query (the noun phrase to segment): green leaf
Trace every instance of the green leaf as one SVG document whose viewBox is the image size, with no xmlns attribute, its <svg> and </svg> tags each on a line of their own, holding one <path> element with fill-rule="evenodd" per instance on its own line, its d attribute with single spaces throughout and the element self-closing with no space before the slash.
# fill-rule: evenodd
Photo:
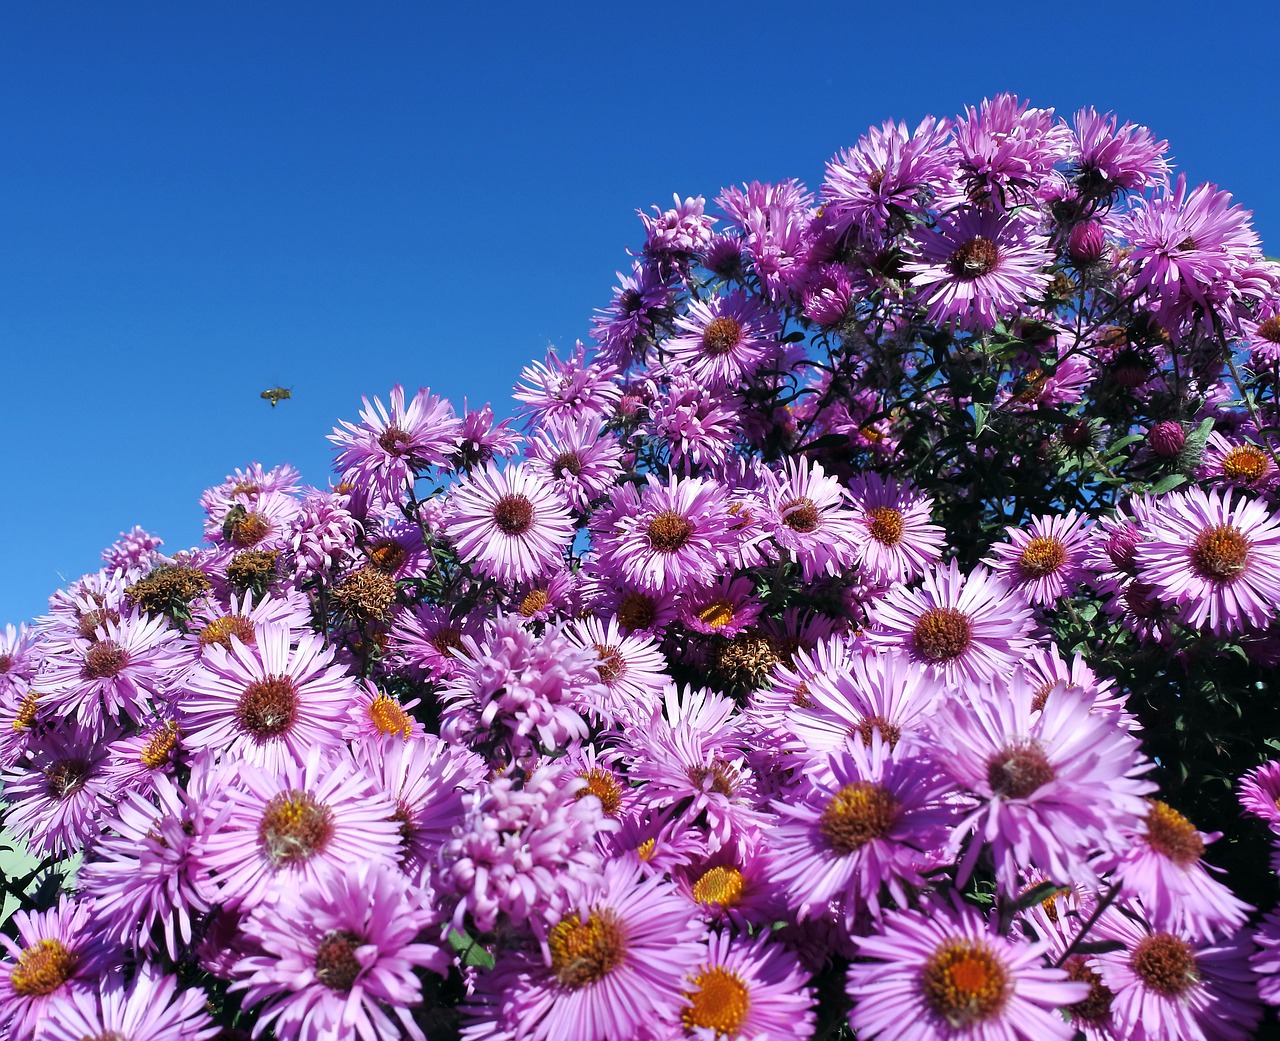
<svg viewBox="0 0 1280 1041">
<path fill-rule="evenodd" d="M 456 929 L 451 929 L 448 936 L 450 944 L 461 957 L 465 966 L 477 966 L 490 970 L 496 962 L 493 955 L 464 932 Z"/>
<path fill-rule="evenodd" d="M 1187 482 L 1186 476 L 1182 474 L 1170 474 L 1161 479 L 1150 487 L 1151 494 L 1158 495 L 1163 494 L 1176 488 Z"/>
</svg>

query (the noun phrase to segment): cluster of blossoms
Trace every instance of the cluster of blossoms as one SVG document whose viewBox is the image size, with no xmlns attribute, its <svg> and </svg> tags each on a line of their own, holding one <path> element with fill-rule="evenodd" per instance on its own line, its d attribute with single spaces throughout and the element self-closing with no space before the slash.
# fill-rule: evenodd
<svg viewBox="0 0 1280 1041">
<path fill-rule="evenodd" d="M 0 1041 L 189 1039 L 559 1041 L 1234 1039 L 1249 1037 L 1280 1002 L 1280 913 L 1267 914 L 1280 846 L 1279 715 L 1266 676 L 1280 662 L 1279 265 L 1263 260 L 1248 214 L 1212 185 L 1189 189 L 1149 130 L 1086 108 L 1067 121 L 1006 94 L 950 119 L 883 124 L 831 159 L 817 195 L 796 181 L 724 189 L 714 217 L 699 197 L 641 216 L 646 237 L 585 344 L 525 368 L 511 421 L 397 386 L 334 430 L 335 481 L 309 488 L 290 466 L 240 469 L 204 494 L 205 544 L 169 557 L 158 538 L 136 529 L 103 553 L 104 567 L 52 596 L 48 616 L 0 636 L 0 756 L 5 826 L 41 863 L 5 890 L 20 905 L 0 935 Z"/>
</svg>

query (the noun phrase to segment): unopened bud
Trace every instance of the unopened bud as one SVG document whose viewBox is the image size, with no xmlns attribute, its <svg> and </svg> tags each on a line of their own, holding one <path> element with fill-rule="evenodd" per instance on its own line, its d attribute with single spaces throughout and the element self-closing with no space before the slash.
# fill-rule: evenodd
<svg viewBox="0 0 1280 1041">
<path fill-rule="evenodd" d="M 1068 252 L 1071 260 L 1078 265 L 1086 265 L 1096 263 L 1106 255 L 1107 249 L 1103 227 L 1097 221 L 1086 221 L 1072 228 L 1068 240 Z"/>
<path fill-rule="evenodd" d="M 1178 455 L 1185 443 L 1186 437 L 1185 432 L 1178 422 L 1170 420 L 1157 423 L 1150 430 L 1148 436 L 1148 442 L 1156 455 L 1165 458 L 1172 458 Z"/>
</svg>

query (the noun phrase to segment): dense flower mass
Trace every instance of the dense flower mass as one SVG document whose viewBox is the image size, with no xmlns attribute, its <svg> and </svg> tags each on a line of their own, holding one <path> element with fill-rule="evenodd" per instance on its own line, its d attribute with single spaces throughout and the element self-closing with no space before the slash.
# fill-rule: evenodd
<svg viewBox="0 0 1280 1041">
<path fill-rule="evenodd" d="M 32 861 L 6 873 L 0 949 L 0 1038 L 9 1041 L 167 1041 L 271 1037 L 280 1041 L 867 1041 L 1230 1040 L 1276 1030 L 1280 964 L 1274 871 L 1280 863 L 1280 496 L 1280 266 L 1262 256 L 1249 213 L 1214 185 L 1189 186 L 1151 130 L 1085 107 L 1068 120 L 1006 93 L 944 118 L 882 123 L 828 160 L 822 185 L 746 183 L 652 208 L 586 343 L 548 353 L 518 374 L 513 418 L 397 386 L 333 430 L 334 477 L 309 488 L 291 466 L 246 465 L 200 496 L 204 544 L 178 553 L 137 527 L 102 553 L 103 567 L 53 594 L 47 616 L 0 632 L 0 824 Z"/>
</svg>

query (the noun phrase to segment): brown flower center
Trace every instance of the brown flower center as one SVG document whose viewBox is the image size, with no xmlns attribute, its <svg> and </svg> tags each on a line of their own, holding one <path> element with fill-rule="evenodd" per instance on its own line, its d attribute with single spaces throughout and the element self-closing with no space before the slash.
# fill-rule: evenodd
<svg viewBox="0 0 1280 1041">
<path fill-rule="evenodd" d="M 1192 947 L 1180 938 L 1164 932 L 1159 932 L 1143 938 L 1138 944 L 1131 955 L 1130 963 L 1133 970 L 1149 989 L 1167 997 L 1177 997 L 1200 982 L 1198 968 Z"/>
<path fill-rule="evenodd" d="M 390 455 L 398 458 L 406 454 L 411 442 L 411 437 L 407 432 L 391 424 L 379 436 L 377 440 L 380 447 Z"/>
<path fill-rule="evenodd" d="M 1218 526 L 1202 531 L 1193 543 L 1190 556 L 1193 567 L 1202 577 L 1214 582 L 1231 583 L 1246 571 L 1251 543 L 1235 526 L 1227 524 Z"/>
<path fill-rule="evenodd" d="M 109 622 L 118 623 L 120 619 L 119 612 L 103 608 L 86 612 L 80 616 L 77 625 L 77 632 L 83 637 L 90 640 L 96 639 L 96 630 Z"/>
<path fill-rule="evenodd" d="M 1054 536 L 1036 536 L 1031 539 L 1024 548 L 1017 561 L 1018 568 L 1026 575 L 1035 578 L 1052 574 L 1062 567 L 1066 560 L 1066 547 L 1060 539 Z"/>
<path fill-rule="evenodd" d="M 735 867 L 722 865 L 713 867 L 704 872 L 692 885 L 692 895 L 699 904 L 716 904 L 724 908 L 734 907 L 740 900 L 745 888 L 744 875 Z"/>
<path fill-rule="evenodd" d="M 565 916 L 551 931 L 547 940 L 552 958 L 552 972 L 562 986 L 572 989 L 578 989 L 598 981 L 623 964 L 626 956 L 624 931 L 616 915 L 608 909 L 601 909 L 590 914 L 584 923 L 576 913 Z"/>
<path fill-rule="evenodd" d="M 231 528 L 230 540 L 235 547 L 242 549 L 250 548 L 263 540 L 271 532 L 271 524 L 262 514 L 255 512 L 249 512 Z"/>
<path fill-rule="evenodd" d="M 393 538 L 385 537 L 374 541 L 367 551 L 371 565 L 378 570 L 387 574 L 393 574 L 404 564 L 407 554 L 405 548 Z"/>
<path fill-rule="evenodd" d="M 1222 460 L 1222 471 L 1224 476 L 1230 480 L 1252 483 L 1258 481 L 1267 473 L 1268 461 L 1266 454 L 1254 445 L 1241 445 L 1231 449 Z"/>
<path fill-rule="evenodd" d="M 1087 983 L 1091 990 L 1085 999 L 1070 1006 L 1066 1010 L 1070 1018 L 1101 1025 L 1108 1021 L 1114 996 L 1113 992 L 1103 983 L 1100 975 L 1090 967 L 1088 959 L 1080 955 L 1073 955 L 1062 965 L 1071 981 Z"/>
<path fill-rule="evenodd" d="M 946 268 L 953 277 L 963 280 L 973 280 L 989 273 L 996 268 L 999 258 L 999 253 L 996 243 L 984 237 L 978 236 L 963 243 L 949 256 Z"/>
<path fill-rule="evenodd" d="M 566 474 L 576 477 L 580 475 L 583 469 L 583 462 L 577 453 L 572 451 L 565 451 L 558 455 L 551 463 L 551 470 L 555 477 L 563 479 Z"/>
<path fill-rule="evenodd" d="M 710 766 L 697 766 L 688 768 L 687 775 L 694 787 L 702 791 L 709 791 L 726 796 L 732 796 L 736 790 L 739 779 L 738 771 L 733 765 L 719 758 L 714 758 Z"/>
<path fill-rule="evenodd" d="M 618 681 L 626 671 L 626 664 L 617 647 L 594 644 L 599 660 L 596 668 L 602 682 L 607 685 L 611 685 Z"/>
<path fill-rule="evenodd" d="M 904 529 L 904 517 L 900 510 L 886 506 L 878 506 L 867 509 L 868 531 L 872 538 L 888 547 L 895 547 L 901 540 Z"/>
<path fill-rule="evenodd" d="M 1041 744 L 1033 739 L 1026 739 L 1007 746 L 989 760 L 987 766 L 987 779 L 994 795 L 1012 799 L 1025 799 L 1056 776 L 1056 772 L 1049 760 Z"/>
<path fill-rule="evenodd" d="M 836 791 L 822 811 L 818 826 L 819 831 L 833 850 L 842 855 L 854 852 L 870 841 L 884 836 L 892 826 L 897 816 L 898 803 L 891 793 L 881 785 L 865 781 L 857 781 L 845 785 Z"/>
<path fill-rule="evenodd" d="M 87 679 L 96 679 L 113 678 L 119 675 L 126 663 L 125 651 L 113 640 L 104 640 L 95 644 L 88 650 L 82 670 L 82 676 Z"/>
<path fill-rule="evenodd" d="M 509 536 L 514 537 L 524 534 L 533 525 L 534 509 L 529 499 L 523 495 L 508 494 L 501 497 L 494 506 L 492 512 L 493 519 L 500 531 Z"/>
<path fill-rule="evenodd" d="M 393 610 L 396 596 L 396 584 L 389 574 L 373 566 L 360 567 L 344 578 L 333 592 L 334 604 L 358 621 L 385 619 Z"/>
<path fill-rule="evenodd" d="M 203 627 L 198 636 L 198 642 L 201 647 L 217 644 L 231 651 L 231 640 L 233 636 L 248 647 L 256 643 L 256 634 L 254 625 L 248 618 L 233 615 L 215 619 Z"/>
<path fill-rule="evenodd" d="M 1198 247 L 1194 237 L 1187 236 L 1174 247 L 1175 251 L 1182 252 L 1195 251 Z"/>
<path fill-rule="evenodd" d="M 87 760 L 80 758 L 59 759 L 44 770 L 46 790 L 51 797 L 61 800 L 74 795 L 83 790 L 92 771 L 91 765 Z"/>
<path fill-rule="evenodd" d="M 333 833 L 332 814 L 328 807 L 316 802 L 308 793 L 295 789 L 291 789 L 275 795 L 266 806 L 258 831 L 259 843 L 263 853 L 274 867 L 304 863 L 314 855 L 324 850 Z"/>
<path fill-rule="evenodd" d="M 780 511 L 784 524 L 796 532 L 805 534 L 813 532 L 819 527 L 821 520 L 821 514 L 813 500 L 807 497 L 801 497 L 784 505 Z"/>
<path fill-rule="evenodd" d="M 406 740 L 412 732 L 412 720 L 399 702 L 380 691 L 371 701 L 368 708 L 368 717 L 380 733 L 387 735 L 402 735 Z"/>
<path fill-rule="evenodd" d="M 881 736 L 882 740 L 891 749 L 895 747 L 901 736 L 901 729 L 880 714 L 868 717 L 864 717 L 850 729 L 850 735 L 857 735 L 865 746 L 869 747 L 872 743 L 872 735 L 878 732 Z"/>
<path fill-rule="evenodd" d="M 923 657 L 934 663 L 950 661 L 958 657 L 971 646 L 971 624 L 967 615 L 957 609 L 949 607 L 934 607 L 925 611 L 914 625 L 912 636 L 914 649 Z"/>
<path fill-rule="evenodd" d="M 695 531 L 694 525 L 682 515 L 672 510 L 667 510 L 658 514 L 649 522 L 646 531 L 652 550 L 663 553 L 676 552 L 684 546 Z"/>
<path fill-rule="evenodd" d="M 327 933 L 317 946 L 315 962 L 317 980 L 333 991 L 349 992 L 362 968 L 354 953 L 364 942 L 358 935 L 347 930 L 332 930 Z"/>
<path fill-rule="evenodd" d="M 939 946 L 924 966 L 921 982 L 926 1004 L 955 1029 L 966 1028 L 996 1016 L 1006 1004 L 1010 988 L 1006 969 L 989 947 L 982 943 L 953 938 Z"/>
<path fill-rule="evenodd" d="M 622 804 L 623 786 L 611 771 L 597 767 L 593 767 L 578 775 L 586 780 L 587 784 L 578 791 L 575 798 L 580 799 L 589 795 L 594 795 L 600 800 L 604 813 L 609 816 L 615 816 Z"/>
<path fill-rule="evenodd" d="M 148 770 L 157 770 L 169 762 L 178 743 L 179 731 L 177 723 L 171 720 L 154 732 L 140 751 L 139 760 Z"/>
<path fill-rule="evenodd" d="M 78 958 L 57 939 L 41 939 L 22 950 L 17 963 L 10 972 L 10 983 L 15 993 L 27 997 L 42 997 L 52 993 L 63 985 L 75 971 Z"/>
<path fill-rule="evenodd" d="M 656 602 L 651 596 L 638 592 L 629 592 L 623 596 L 617 610 L 617 617 L 620 625 L 629 631 L 648 629 L 656 619 Z"/>
<path fill-rule="evenodd" d="M 697 1028 L 715 1030 L 716 1037 L 737 1038 L 751 1006 L 749 990 L 739 975 L 721 967 L 713 967 L 694 975 L 692 982 L 695 989 L 685 994 L 689 1004 L 682 1013 L 682 1021 L 687 1031 L 691 1032 Z"/>
<path fill-rule="evenodd" d="M 1148 843 L 1152 848 L 1172 861 L 1180 867 L 1187 867 L 1199 861 L 1204 851 L 1204 843 L 1193 824 L 1184 815 L 1161 801 L 1152 800 L 1146 819 Z"/>
<path fill-rule="evenodd" d="M 728 316 L 715 317 L 707 326 L 702 336 L 702 346 L 705 353 L 715 358 L 729 353 L 741 340 L 742 328 L 737 320 Z"/>
<path fill-rule="evenodd" d="M 293 680 L 289 675 L 267 677 L 253 682 L 240 695 L 235 712 L 236 720 L 241 730 L 251 735 L 259 742 L 279 737 L 288 732 L 296 720 L 299 701 L 298 692 Z"/>
<path fill-rule="evenodd" d="M 1259 337 L 1269 342 L 1276 343 L 1280 343 L 1280 316 L 1272 316 L 1258 325 L 1257 332 Z"/>
</svg>

